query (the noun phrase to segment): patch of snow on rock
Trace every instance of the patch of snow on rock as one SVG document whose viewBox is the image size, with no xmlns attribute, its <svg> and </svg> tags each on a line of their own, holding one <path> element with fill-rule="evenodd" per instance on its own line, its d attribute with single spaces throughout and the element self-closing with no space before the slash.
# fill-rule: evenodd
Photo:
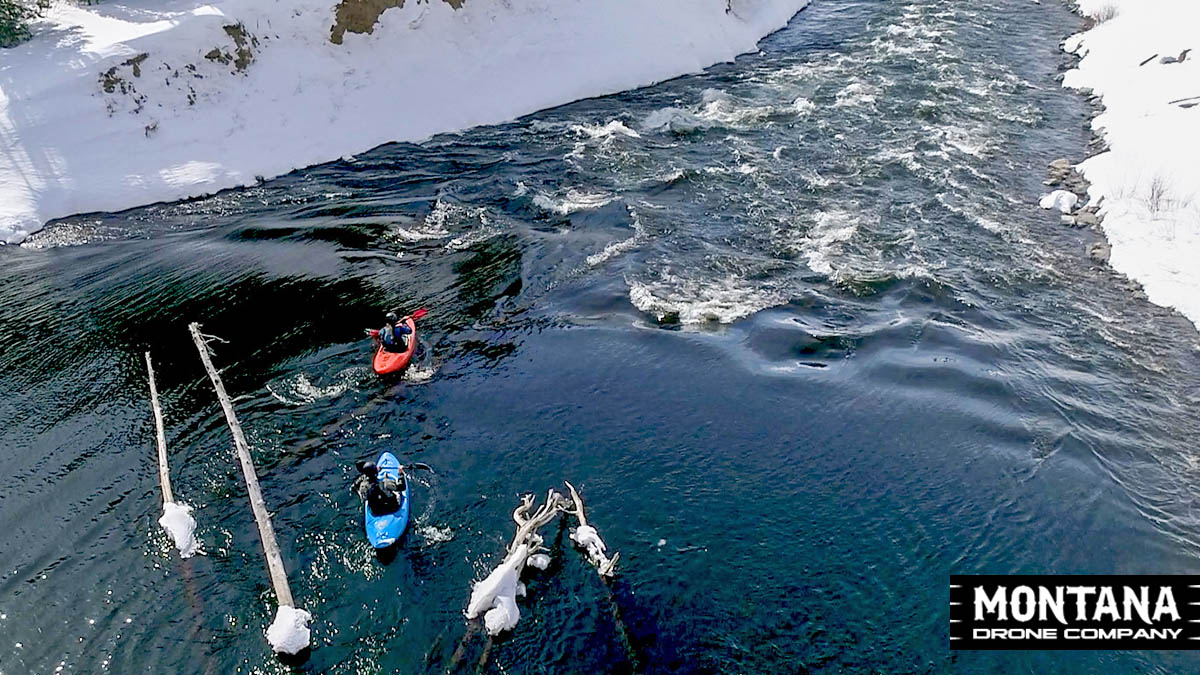
<svg viewBox="0 0 1200 675">
<path fill-rule="evenodd" d="M 1043 209 L 1056 209 L 1063 213 L 1068 213 L 1073 210 L 1078 201 L 1078 197 L 1074 194 L 1068 191 L 1062 190 L 1056 190 L 1040 198 L 1039 206 Z"/>
</svg>

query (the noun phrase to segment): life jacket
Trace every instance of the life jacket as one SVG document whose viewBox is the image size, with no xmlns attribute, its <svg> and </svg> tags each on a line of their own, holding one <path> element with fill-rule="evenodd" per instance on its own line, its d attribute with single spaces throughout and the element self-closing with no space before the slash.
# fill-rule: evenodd
<svg viewBox="0 0 1200 675">
<path fill-rule="evenodd" d="M 384 479 L 371 485 L 367 494 L 367 503 L 372 513 L 376 516 L 388 515 L 397 512 L 400 508 L 400 490 L 396 482 L 389 479 Z"/>
<path fill-rule="evenodd" d="M 406 347 L 403 337 L 397 334 L 399 326 L 399 324 L 391 326 L 385 326 L 379 333 L 380 339 L 383 345 L 390 351 L 403 351 Z"/>
</svg>

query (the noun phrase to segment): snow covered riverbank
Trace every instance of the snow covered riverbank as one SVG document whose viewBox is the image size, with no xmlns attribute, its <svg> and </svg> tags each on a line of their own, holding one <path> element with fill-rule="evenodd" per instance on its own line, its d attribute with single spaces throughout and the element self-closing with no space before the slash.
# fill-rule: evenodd
<svg viewBox="0 0 1200 675">
<path fill-rule="evenodd" d="M 1093 28 L 1068 40 L 1064 48 L 1083 57 L 1077 68 L 1066 74 L 1064 86 L 1092 90 L 1101 97 L 1106 111 L 1092 122 L 1094 130 L 1105 139 L 1108 149 L 1082 163 L 1078 168 L 1091 184 L 1089 195 L 1093 204 L 1099 203 L 1103 229 L 1112 246 L 1110 264 L 1118 271 L 1141 283 L 1152 302 L 1175 308 L 1200 327 L 1200 3 L 1195 0 L 1078 0 L 1079 12 L 1097 22 Z"/>
<path fill-rule="evenodd" d="M 414 141 L 438 133 L 498 122 L 577 99 L 626 90 L 701 69 L 754 49 L 758 40 L 783 26 L 809 0 L 449 0 L 424 4 L 399 0 L 290 0 L 286 3 L 255 0 L 124 0 L 84 7 L 58 3 L 35 25 L 33 40 L 0 53 L 0 241 L 17 242 L 52 218 L 90 211 L 108 211 L 209 193 L 366 150 L 389 141 Z"/>
</svg>

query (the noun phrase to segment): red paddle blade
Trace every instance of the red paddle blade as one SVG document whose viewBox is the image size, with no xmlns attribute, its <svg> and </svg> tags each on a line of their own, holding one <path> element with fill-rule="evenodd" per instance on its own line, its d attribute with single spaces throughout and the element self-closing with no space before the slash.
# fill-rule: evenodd
<svg viewBox="0 0 1200 675">
<path fill-rule="evenodd" d="M 422 308 L 417 310 L 410 315 L 412 319 L 419 319 L 423 317 L 428 314 L 429 310 L 425 309 L 426 308 Z"/>
</svg>

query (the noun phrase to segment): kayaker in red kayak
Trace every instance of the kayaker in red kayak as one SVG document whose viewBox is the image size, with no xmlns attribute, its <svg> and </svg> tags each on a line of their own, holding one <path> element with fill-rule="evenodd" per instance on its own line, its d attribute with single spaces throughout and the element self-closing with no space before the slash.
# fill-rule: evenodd
<svg viewBox="0 0 1200 675">
<path fill-rule="evenodd" d="M 418 344 L 415 321 L 428 314 L 428 310 L 422 308 L 403 318 L 398 318 L 394 312 L 388 312 L 385 325 L 382 329 L 365 331 L 374 339 L 376 348 L 372 361 L 372 366 L 375 373 L 382 376 L 402 373 L 408 366 L 415 355 Z"/>
<path fill-rule="evenodd" d="M 385 316 L 385 326 L 381 329 L 367 331 L 370 335 L 378 340 L 385 351 L 396 353 L 404 352 L 407 348 L 408 337 L 412 332 L 407 324 L 407 316 L 402 319 L 398 318 L 395 312 L 388 312 Z"/>
</svg>

